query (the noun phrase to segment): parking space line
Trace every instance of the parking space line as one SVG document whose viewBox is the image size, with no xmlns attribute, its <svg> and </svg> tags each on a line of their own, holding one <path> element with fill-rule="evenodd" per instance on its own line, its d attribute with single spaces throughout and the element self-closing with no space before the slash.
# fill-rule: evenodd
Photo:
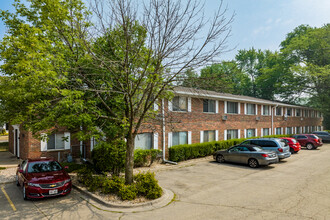
<svg viewBox="0 0 330 220">
<path fill-rule="evenodd" d="M 3 187 L 1 187 L 1 189 L 8 201 L 14 212 L 15 210 L 16 212 L 16 208 L 8 195 Z"/>
</svg>

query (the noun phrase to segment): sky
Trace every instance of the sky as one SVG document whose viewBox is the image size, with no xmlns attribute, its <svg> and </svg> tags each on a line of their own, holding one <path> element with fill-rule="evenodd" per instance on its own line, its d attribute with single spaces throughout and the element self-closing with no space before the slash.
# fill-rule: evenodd
<svg viewBox="0 0 330 220">
<path fill-rule="evenodd" d="M 228 60 L 234 59 L 237 52 L 237 50 L 254 48 L 264 50 L 268 49 L 274 51 L 279 49 L 279 45 L 285 38 L 287 33 L 291 32 L 296 27 L 302 24 L 307 24 L 313 27 L 321 27 L 325 24 L 330 22 L 330 0 L 224 0 L 224 6 L 228 6 L 228 18 L 232 13 L 236 13 L 235 18 L 232 24 L 232 31 L 231 36 L 228 40 L 228 47 L 234 49 L 226 53 L 219 59 Z M 206 14 L 212 14 L 221 1 L 219 0 L 205 0 L 205 10 Z M 13 11 L 14 8 L 11 5 L 15 0 L 0 0 L 0 9 Z M 5 27 L 2 21 L 0 19 L 0 40 L 4 35 L 5 31 Z"/>
</svg>

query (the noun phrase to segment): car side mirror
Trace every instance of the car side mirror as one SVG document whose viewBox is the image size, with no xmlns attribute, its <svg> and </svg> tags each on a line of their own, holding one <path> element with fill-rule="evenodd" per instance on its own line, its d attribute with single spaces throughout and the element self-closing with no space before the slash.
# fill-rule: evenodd
<svg viewBox="0 0 330 220">
<path fill-rule="evenodd" d="M 23 170 L 21 169 L 18 170 L 19 173 L 23 173 Z"/>
</svg>

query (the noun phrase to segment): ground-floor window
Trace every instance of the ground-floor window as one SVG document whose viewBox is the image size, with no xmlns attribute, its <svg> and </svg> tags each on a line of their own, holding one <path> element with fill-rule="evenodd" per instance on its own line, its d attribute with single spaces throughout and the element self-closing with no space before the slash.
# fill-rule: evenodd
<svg viewBox="0 0 330 220">
<path fill-rule="evenodd" d="M 276 132 L 276 135 L 280 135 L 281 133 L 281 128 L 280 127 L 276 128 L 275 132 L 276 130 L 275 134 Z"/>
<path fill-rule="evenodd" d="M 301 127 L 296 127 L 296 134 L 298 134 L 302 133 L 302 131 Z"/>
<path fill-rule="evenodd" d="M 64 133 L 52 133 L 54 134 L 48 135 L 47 147 L 47 151 L 48 150 L 65 149 L 65 138 Z"/>
<path fill-rule="evenodd" d="M 152 149 L 152 137 L 153 133 L 140 133 L 142 134 L 137 134 L 135 138 L 135 149 Z"/>
<path fill-rule="evenodd" d="M 186 132 L 173 132 L 172 137 L 172 146 L 186 144 L 188 143 L 188 132 L 184 131 Z"/>
<path fill-rule="evenodd" d="M 238 135 L 238 130 L 236 129 L 230 129 L 232 130 L 227 130 L 227 140 L 232 139 L 238 139 L 239 138 Z"/>
<path fill-rule="evenodd" d="M 247 138 L 254 137 L 256 136 L 255 129 L 247 129 L 246 132 L 246 136 Z"/>
<path fill-rule="evenodd" d="M 286 130 L 286 134 L 292 134 L 292 127 L 287 127 Z"/>
<path fill-rule="evenodd" d="M 203 142 L 210 142 L 215 140 L 215 130 L 212 130 L 208 131 L 204 131 Z"/>
<path fill-rule="evenodd" d="M 318 131 L 321 131 L 322 130 L 320 125 L 319 127 L 318 125 Z"/>
<path fill-rule="evenodd" d="M 305 126 L 305 133 L 309 133 L 309 126 Z"/>
<path fill-rule="evenodd" d="M 263 136 L 265 136 L 270 135 L 269 129 L 270 130 L 269 128 L 263 128 Z"/>
</svg>

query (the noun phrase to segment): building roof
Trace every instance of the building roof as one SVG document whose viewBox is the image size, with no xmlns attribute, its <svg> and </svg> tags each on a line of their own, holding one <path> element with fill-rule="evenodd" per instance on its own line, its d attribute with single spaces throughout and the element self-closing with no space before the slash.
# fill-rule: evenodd
<svg viewBox="0 0 330 220">
<path fill-rule="evenodd" d="M 252 97 L 239 95 L 235 95 L 227 93 L 222 93 L 211 91 L 192 88 L 182 87 L 175 87 L 173 90 L 174 94 L 179 95 L 191 96 L 192 97 L 201 98 L 218 99 L 226 101 L 246 102 L 268 105 L 286 107 L 304 108 L 309 109 L 308 107 L 296 105 L 289 104 L 263 99 Z"/>
</svg>

